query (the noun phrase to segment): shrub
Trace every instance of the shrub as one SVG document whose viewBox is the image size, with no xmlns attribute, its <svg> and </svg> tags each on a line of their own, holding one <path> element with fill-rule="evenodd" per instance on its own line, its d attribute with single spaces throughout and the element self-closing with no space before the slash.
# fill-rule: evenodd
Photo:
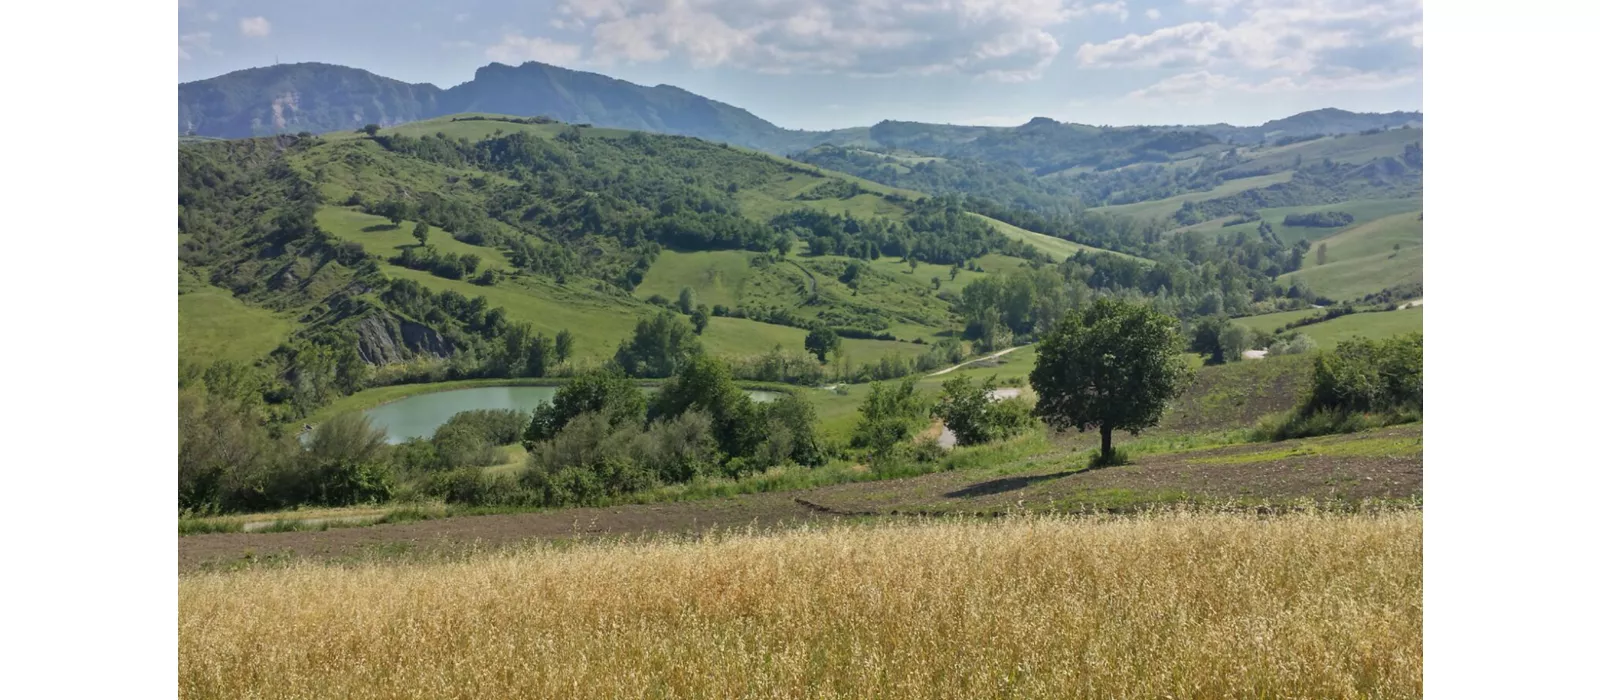
<svg viewBox="0 0 1600 700">
<path fill-rule="evenodd" d="M 1330 353 L 1321 353 L 1314 359 L 1311 388 L 1296 410 L 1263 419 L 1255 428 L 1253 438 L 1260 440 L 1278 440 L 1336 433 L 1344 433 L 1417 420 L 1422 416 L 1422 335 L 1415 333 L 1380 341 L 1359 338 L 1341 343 Z"/>
<path fill-rule="evenodd" d="M 618 349 L 615 356 L 616 363 L 631 377 L 668 377 L 673 375 L 693 357 L 701 353 L 699 340 L 691 327 L 678 316 L 663 310 L 652 318 L 640 320 L 636 326 L 633 336 Z"/>
<path fill-rule="evenodd" d="M 940 400 L 933 413 L 941 418 L 962 445 L 981 444 L 1019 434 L 1031 421 L 1030 409 L 1018 397 L 996 400 L 992 395 L 996 388 L 996 379 L 991 376 L 981 385 L 977 385 L 969 377 L 963 376 L 945 382 Z"/>
<path fill-rule="evenodd" d="M 864 448 L 876 453 L 885 453 L 896 444 L 905 442 L 928 426 L 929 407 L 927 401 L 916 393 L 914 381 L 908 379 L 892 385 L 874 381 L 867 398 L 860 409 L 860 418 L 853 432 L 851 443 L 853 447 Z"/>
<path fill-rule="evenodd" d="M 1303 407 L 1304 414 L 1320 409 L 1351 412 L 1364 412 L 1414 409 L 1420 411 L 1422 403 L 1422 336 L 1416 333 L 1380 341 L 1359 338 L 1339 343 L 1333 352 L 1319 355 L 1313 363 L 1312 387 Z"/>
<path fill-rule="evenodd" d="M 392 486 L 392 473 L 385 453 L 386 433 L 380 428 L 375 428 L 367 417 L 358 413 L 347 413 L 330 418 L 315 429 L 305 450 L 293 468 L 280 473 L 273 488 L 281 504 L 312 504 L 328 506 L 340 506 L 388 500 Z"/>
<path fill-rule="evenodd" d="M 824 376 L 824 368 L 816 357 L 808 353 L 786 350 L 776 347 L 767 353 L 730 362 L 730 368 L 735 378 L 744 380 L 786 383 L 810 386 L 820 383 Z"/>
<path fill-rule="evenodd" d="M 1288 214 L 1283 220 L 1284 226 L 1321 227 L 1340 227 L 1348 225 L 1354 221 L 1354 216 L 1346 212 L 1332 211 L 1324 211 L 1304 214 Z"/>
<path fill-rule="evenodd" d="M 551 401 L 536 408 L 524 433 L 524 444 L 531 452 L 534 443 L 552 438 L 571 420 L 583 413 L 601 413 L 613 426 L 641 420 L 646 413 L 646 400 L 639 388 L 621 374 L 603 369 L 583 372 L 558 389 Z"/>
</svg>

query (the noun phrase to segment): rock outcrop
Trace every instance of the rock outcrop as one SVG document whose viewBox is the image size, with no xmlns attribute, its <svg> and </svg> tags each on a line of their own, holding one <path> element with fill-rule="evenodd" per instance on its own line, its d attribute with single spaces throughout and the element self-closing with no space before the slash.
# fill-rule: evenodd
<svg viewBox="0 0 1600 700">
<path fill-rule="evenodd" d="M 422 356 L 447 357 L 455 352 L 455 346 L 434 329 L 426 325 L 402 318 L 387 312 L 377 312 L 366 316 L 354 325 L 353 329 L 357 337 L 357 351 L 364 361 L 374 365 L 382 365 L 411 360 Z"/>
</svg>

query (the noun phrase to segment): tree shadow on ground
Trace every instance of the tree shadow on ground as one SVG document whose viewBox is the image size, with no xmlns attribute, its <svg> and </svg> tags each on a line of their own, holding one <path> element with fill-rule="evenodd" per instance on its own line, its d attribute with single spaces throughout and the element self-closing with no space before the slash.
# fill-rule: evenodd
<svg viewBox="0 0 1600 700">
<path fill-rule="evenodd" d="M 945 498 L 969 498 L 1003 493 L 1023 489 L 1033 484 L 1079 473 L 1079 469 L 1048 474 L 1012 477 L 997 479 L 970 485 L 964 488 L 944 494 Z"/>
<path fill-rule="evenodd" d="M 362 228 L 363 232 L 375 232 L 396 230 L 400 227 L 395 224 L 374 224 Z"/>
</svg>

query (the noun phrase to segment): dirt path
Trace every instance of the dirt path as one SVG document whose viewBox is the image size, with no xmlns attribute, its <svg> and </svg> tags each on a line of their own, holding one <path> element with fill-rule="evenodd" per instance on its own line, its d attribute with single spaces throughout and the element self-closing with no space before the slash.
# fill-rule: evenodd
<svg viewBox="0 0 1600 700">
<path fill-rule="evenodd" d="M 1000 357 L 1026 346 L 1017 346 L 1002 350 L 987 356 L 973 359 L 939 370 L 930 373 L 926 376 L 939 376 L 950 372 L 967 365 Z"/>
<path fill-rule="evenodd" d="M 795 261 L 786 259 L 785 261 L 789 263 L 801 271 L 807 277 L 809 284 L 810 297 L 815 298 L 818 293 L 818 283 L 813 273 L 807 268 Z"/>
</svg>

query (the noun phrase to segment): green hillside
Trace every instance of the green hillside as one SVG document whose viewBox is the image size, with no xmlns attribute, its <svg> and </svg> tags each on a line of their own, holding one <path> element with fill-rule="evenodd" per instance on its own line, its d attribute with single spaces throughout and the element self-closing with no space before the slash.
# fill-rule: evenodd
<svg viewBox="0 0 1600 700">
<path fill-rule="evenodd" d="M 195 280 L 181 285 L 178 297 L 179 323 L 178 348 L 180 357 L 204 364 L 225 360 L 248 363 L 264 357 L 289 337 L 296 327 L 295 321 L 285 315 L 245 304 L 225 290 Z"/>
<path fill-rule="evenodd" d="M 224 357 L 255 361 L 284 388 L 274 391 L 300 414 L 352 389 L 383 382 L 502 376 L 529 371 L 519 337 L 568 333 L 573 340 L 572 364 L 608 361 L 641 321 L 676 306 L 679 292 L 688 287 L 710 316 L 698 340 L 708 353 L 736 360 L 780 349 L 801 357 L 808 327 L 829 326 L 846 331 L 838 357 L 854 368 L 899 355 L 901 372 L 934 341 L 962 330 L 953 295 L 982 273 L 979 263 L 1014 271 L 1041 253 L 962 211 L 956 200 L 928 198 L 748 150 L 692 139 L 485 115 L 458 115 L 363 133 L 348 132 L 322 137 L 190 142 L 180 146 L 180 264 L 191 276 L 211 279 L 179 303 L 185 330 L 183 362 L 203 365 Z M 218 352 L 217 339 L 249 330 L 249 341 L 230 354 Z"/>
</svg>

